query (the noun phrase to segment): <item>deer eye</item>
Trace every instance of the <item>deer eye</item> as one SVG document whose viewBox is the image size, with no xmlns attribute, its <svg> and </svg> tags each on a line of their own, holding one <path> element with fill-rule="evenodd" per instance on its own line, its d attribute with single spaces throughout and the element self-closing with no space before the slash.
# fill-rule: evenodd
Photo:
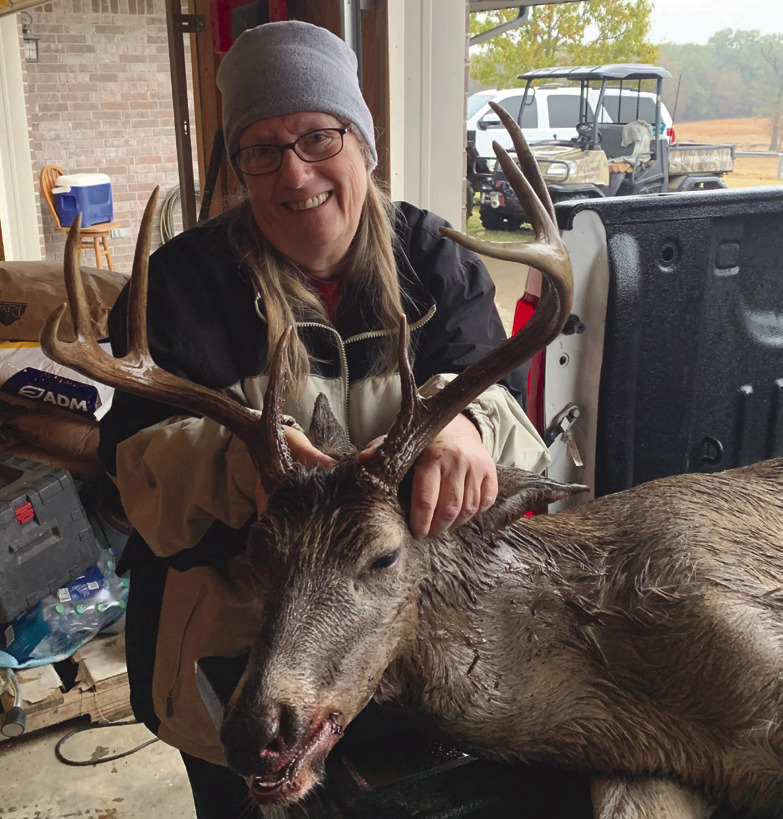
<svg viewBox="0 0 783 819">
<path fill-rule="evenodd" d="M 373 562 L 370 567 L 372 570 L 376 570 L 389 568 L 397 562 L 399 554 L 399 550 L 395 550 L 384 555 Z"/>
</svg>

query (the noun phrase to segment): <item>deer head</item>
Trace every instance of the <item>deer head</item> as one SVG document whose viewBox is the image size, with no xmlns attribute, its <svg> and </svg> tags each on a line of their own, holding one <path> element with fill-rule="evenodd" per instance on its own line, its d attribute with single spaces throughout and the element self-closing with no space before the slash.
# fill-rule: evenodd
<svg viewBox="0 0 783 819">
<path fill-rule="evenodd" d="M 51 315 L 42 332 L 41 344 L 49 357 L 114 387 L 210 417 L 232 430 L 248 447 L 268 497 L 268 506 L 251 530 L 244 561 L 265 617 L 241 680 L 228 701 L 221 734 L 230 766 L 252 779 L 251 795 L 259 804 L 296 801 L 318 780 L 324 759 L 346 725 L 369 701 L 386 671 L 414 636 L 420 583 L 433 571 L 434 543 L 412 537 L 397 493 L 402 479 L 428 444 L 470 401 L 557 336 L 570 312 L 572 289 L 570 264 L 556 226 L 547 190 L 520 131 L 503 109 L 495 108 L 511 133 L 520 163 L 528 179 L 496 143 L 498 159 L 525 207 L 536 235 L 534 242 L 480 243 L 450 229 L 441 232 L 465 246 L 494 257 L 532 265 L 544 273 L 542 296 L 533 318 L 521 332 L 462 373 L 432 399 L 419 397 L 407 358 L 408 330 L 401 321 L 399 368 L 402 380 L 402 405 L 394 425 L 372 459 L 360 464 L 353 455 L 342 458 L 332 470 L 308 469 L 293 463 L 279 420 L 287 386 L 285 362 L 290 330 L 277 343 L 262 413 L 241 406 L 222 395 L 169 374 L 153 363 L 146 340 L 145 313 L 149 244 L 157 191 L 152 195 L 142 220 L 130 291 L 127 356 L 116 360 L 102 353 L 91 333 L 84 291 L 79 276 L 78 219 L 70 231 L 66 247 L 65 278 L 77 340 L 63 344 L 56 335 L 65 304 Z M 472 527 L 476 533 L 501 526 L 528 508 L 573 490 L 537 476 L 518 477 L 507 483 L 502 477 L 500 502 Z"/>
</svg>

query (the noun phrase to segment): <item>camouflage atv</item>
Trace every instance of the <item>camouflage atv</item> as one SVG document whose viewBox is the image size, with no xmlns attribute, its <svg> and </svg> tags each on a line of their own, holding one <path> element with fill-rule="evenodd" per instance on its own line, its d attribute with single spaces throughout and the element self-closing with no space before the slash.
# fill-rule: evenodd
<svg viewBox="0 0 783 819">
<path fill-rule="evenodd" d="M 619 64 L 613 65 L 538 69 L 519 76 L 527 82 L 522 110 L 538 81 L 566 80 L 580 83 L 580 110 L 576 139 L 532 143 L 532 148 L 553 201 L 726 188 L 723 176 L 733 170 L 734 145 L 675 144 L 673 128 L 667 129 L 661 115 L 661 93 L 663 80 L 671 76 L 666 69 L 650 65 Z M 485 176 L 481 191 L 480 217 L 484 228 L 516 230 L 527 218 L 499 165 L 489 161 L 494 170 Z M 608 87 L 612 92 L 614 119 L 610 118 L 605 103 Z M 651 123 L 640 118 L 641 101 L 646 102 Z M 643 81 L 655 81 L 655 95 L 642 89 Z"/>
</svg>

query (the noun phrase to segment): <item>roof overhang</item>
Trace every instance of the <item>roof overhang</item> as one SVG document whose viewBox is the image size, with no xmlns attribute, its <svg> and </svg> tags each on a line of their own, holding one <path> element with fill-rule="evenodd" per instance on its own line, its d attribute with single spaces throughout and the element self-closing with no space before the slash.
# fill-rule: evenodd
<svg viewBox="0 0 783 819">
<path fill-rule="evenodd" d="M 581 2 L 584 0 L 523 0 L 521 3 L 520 0 L 469 0 L 469 9 L 470 13 L 484 12 L 505 9 L 536 6 L 539 5 L 552 5 L 567 2 Z"/>
<path fill-rule="evenodd" d="M 527 22 L 530 16 L 530 9 L 535 6 L 559 4 L 567 2 L 584 2 L 584 0 L 528 0 L 524 3 L 517 0 L 469 0 L 469 13 L 476 13 L 508 9 L 518 9 L 518 16 L 479 34 L 470 37 L 468 46 L 474 46 L 486 41 L 506 32 L 519 27 Z"/>
<path fill-rule="evenodd" d="M 648 64 L 609 64 L 593 66 L 570 66 L 543 68 L 535 69 L 517 76 L 518 79 L 530 80 L 535 79 L 565 79 L 575 81 L 632 80 L 668 79 L 672 75 L 665 68 Z"/>
<path fill-rule="evenodd" d="M 0 17 L 7 15 L 14 14 L 36 6 L 42 5 L 48 0 L 0 0 Z"/>
</svg>

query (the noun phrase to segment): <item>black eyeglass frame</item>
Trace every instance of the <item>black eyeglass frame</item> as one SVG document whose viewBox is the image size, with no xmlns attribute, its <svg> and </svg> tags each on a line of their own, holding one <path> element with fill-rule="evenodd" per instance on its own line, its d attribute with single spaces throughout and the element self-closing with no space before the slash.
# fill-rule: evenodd
<svg viewBox="0 0 783 819">
<path fill-rule="evenodd" d="M 282 165 L 284 155 L 286 150 L 292 150 L 299 159 L 309 164 L 313 164 L 330 159 L 342 152 L 344 145 L 344 136 L 350 130 L 350 126 L 340 127 L 317 128 L 304 133 L 292 142 L 279 145 L 267 143 L 260 143 L 240 148 L 231 156 L 231 160 L 236 167 L 243 175 L 254 176 L 261 176 L 271 174 L 279 170 Z M 341 138 L 339 149 L 332 154 L 316 159 L 308 159 L 304 157 L 297 151 L 296 146 L 302 139 L 319 132 L 338 132 Z M 242 170 L 236 158 L 243 152 L 257 147 L 274 148 L 278 149 L 278 164 L 271 170 L 260 173 L 253 173 Z"/>
</svg>

